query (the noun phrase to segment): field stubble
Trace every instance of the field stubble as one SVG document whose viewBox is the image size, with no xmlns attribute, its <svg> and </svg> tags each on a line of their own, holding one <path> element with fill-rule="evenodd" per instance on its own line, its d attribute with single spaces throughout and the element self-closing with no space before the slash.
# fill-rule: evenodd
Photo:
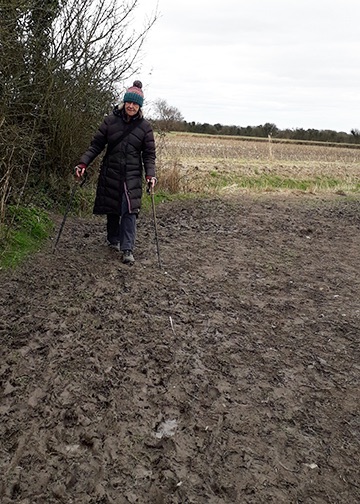
<svg viewBox="0 0 360 504">
<path fill-rule="evenodd" d="M 177 186 L 179 192 L 210 192 L 253 189 L 270 190 L 303 190 L 309 192 L 330 191 L 350 193 L 357 192 L 360 187 L 359 180 L 360 150 L 348 147 L 339 148 L 325 145 L 297 144 L 293 142 L 277 142 L 245 140 L 229 137 L 213 137 L 184 134 L 169 134 L 159 146 L 159 171 L 165 185 Z"/>
</svg>

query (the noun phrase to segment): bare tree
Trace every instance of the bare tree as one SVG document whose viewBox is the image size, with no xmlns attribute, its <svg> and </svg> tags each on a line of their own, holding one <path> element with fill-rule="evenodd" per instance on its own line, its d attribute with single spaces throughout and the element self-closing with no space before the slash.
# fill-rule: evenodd
<svg viewBox="0 0 360 504">
<path fill-rule="evenodd" d="M 184 121 L 184 119 L 180 111 L 175 107 L 170 105 L 163 99 L 157 99 L 154 103 L 153 108 L 155 116 L 154 117 L 155 123 L 160 131 L 164 131 L 166 132 L 171 130 L 178 129 L 177 126 Z"/>
<path fill-rule="evenodd" d="M 106 90 L 114 84 L 120 81 L 127 75 L 135 73 L 139 68 L 138 56 L 145 40 L 145 36 L 156 20 L 156 16 L 151 19 L 139 32 L 135 32 L 131 27 L 139 0 L 132 0 L 128 2 L 119 2 L 119 0 L 84 0 L 80 2 L 76 0 L 67 0 L 56 23 L 54 23 L 53 40 L 53 59 L 65 69 L 74 77 L 81 78 L 92 76 L 97 78 L 97 84 L 104 86 Z"/>
</svg>

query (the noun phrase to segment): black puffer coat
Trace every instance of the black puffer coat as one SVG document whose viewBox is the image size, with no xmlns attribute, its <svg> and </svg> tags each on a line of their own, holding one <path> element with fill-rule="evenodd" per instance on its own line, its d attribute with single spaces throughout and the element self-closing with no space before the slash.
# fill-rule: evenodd
<svg viewBox="0 0 360 504">
<path fill-rule="evenodd" d="M 106 117 L 94 136 L 89 148 L 79 161 L 88 165 L 108 146 L 101 165 L 94 207 L 94 214 L 121 214 L 121 200 L 124 190 L 127 197 L 130 213 L 138 213 L 140 209 L 142 193 L 142 178 L 144 169 L 146 176 L 155 176 L 155 145 L 153 131 L 150 123 L 143 118 L 141 111 L 130 122 L 126 121 L 123 109 L 115 107 L 113 113 Z M 133 121 L 137 122 L 135 126 L 118 144 L 118 140 L 127 128 L 132 128 Z"/>
</svg>

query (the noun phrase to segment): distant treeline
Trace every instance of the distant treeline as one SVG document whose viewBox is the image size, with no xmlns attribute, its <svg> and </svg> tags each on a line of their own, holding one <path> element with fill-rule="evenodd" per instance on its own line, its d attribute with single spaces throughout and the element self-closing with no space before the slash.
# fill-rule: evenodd
<svg viewBox="0 0 360 504">
<path fill-rule="evenodd" d="M 322 142 L 360 144 L 360 130 L 354 129 L 349 133 L 330 130 L 323 130 L 298 128 L 280 130 L 274 123 L 266 123 L 263 125 L 242 127 L 240 126 L 228 126 L 217 123 L 213 125 L 205 123 L 188 122 L 184 120 L 182 121 L 174 121 L 167 125 L 173 131 L 177 131 L 206 134 L 258 137 L 268 138 L 269 134 L 273 138 Z M 159 127 L 164 126 L 164 121 L 154 121 Z"/>
</svg>

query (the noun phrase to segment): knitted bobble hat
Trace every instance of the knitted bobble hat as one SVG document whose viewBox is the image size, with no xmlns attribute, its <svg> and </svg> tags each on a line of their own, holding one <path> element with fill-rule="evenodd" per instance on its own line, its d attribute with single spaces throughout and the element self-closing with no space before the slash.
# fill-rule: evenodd
<svg viewBox="0 0 360 504">
<path fill-rule="evenodd" d="M 142 107 L 144 99 L 144 95 L 142 89 L 142 83 L 137 80 L 133 82 L 133 86 L 129 87 L 126 92 L 123 99 L 124 103 L 127 102 L 132 102 L 137 104 L 141 107 Z"/>
</svg>

